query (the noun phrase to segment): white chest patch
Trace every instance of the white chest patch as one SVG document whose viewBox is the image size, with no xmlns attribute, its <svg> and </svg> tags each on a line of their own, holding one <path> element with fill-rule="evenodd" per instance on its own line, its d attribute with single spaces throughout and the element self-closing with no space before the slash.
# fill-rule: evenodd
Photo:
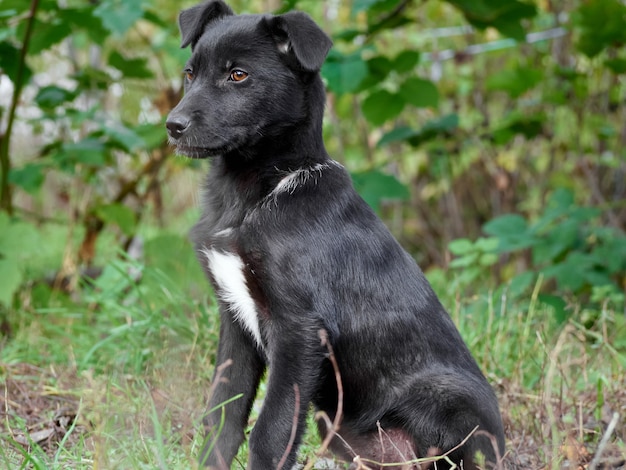
<svg viewBox="0 0 626 470">
<path fill-rule="evenodd" d="M 219 297 L 228 307 L 233 314 L 236 320 L 240 322 L 245 329 L 250 332 L 258 345 L 262 346 L 261 336 L 259 326 L 257 310 L 255 303 L 251 296 L 244 277 L 244 266 L 240 257 L 232 253 L 224 252 L 216 250 L 206 249 L 203 252 L 207 258 L 210 271 L 219 288 Z"/>
</svg>

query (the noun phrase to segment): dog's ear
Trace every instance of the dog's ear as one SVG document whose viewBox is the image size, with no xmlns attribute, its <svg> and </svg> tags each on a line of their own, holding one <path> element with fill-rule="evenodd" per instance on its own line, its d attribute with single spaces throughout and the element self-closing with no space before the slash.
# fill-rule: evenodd
<svg viewBox="0 0 626 470">
<path fill-rule="evenodd" d="M 279 49 L 282 53 L 293 54 L 303 69 L 312 72 L 320 69 L 332 44 L 331 40 L 308 15 L 302 12 L 293 11 L 282 15 L 267 18 L 267 23 Z"/>
<path fill-rule="evenodd" d="M 219 0 L 214 0 L 203 3 L 182 11 L 179 16 L 179 27 L 182 37 L 181 48 L 184 48 L 191 44 L 192 49 L 203 34 L 206 26 L 213 21 L 222 17 L 234 14 L 232 10 L 223 2 Z"/>
</svg>

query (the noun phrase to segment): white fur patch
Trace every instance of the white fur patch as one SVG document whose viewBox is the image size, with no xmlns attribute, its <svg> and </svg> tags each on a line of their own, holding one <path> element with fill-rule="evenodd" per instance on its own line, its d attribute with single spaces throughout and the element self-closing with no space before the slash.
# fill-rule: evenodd
<svg viewBox="0 0 626 470">
<path fill-rule="evenodd" d="M 232 234 L 233 230 L 232 228 L 226 228 L 214 234 L 215 237 L 224 237 L 229 236 Z"/>
<path fill-rule="evenodd" d="M 286 42 L 279 43 L 277 47 L 278 47 L 279 52 L 283 53 L 284 54 L 288 53 L 291 47 L 291 45 L 289 41 L 284 41 Z"/>
<path fill-rule="evenodd" d="M 322 172 L 333 165 L 341 167 L 339 163 L 333 160 L 328 163 L 320 163 L 308 168 L 301 168 L 293 171 L 287 172 L 285 176 L 281 179 L 273 190 L 266 197 L 264 203 L 267 203 L 273 200 L 275 202 L 277 196 L 282 193 L 292 194 L 298 187 L 306 183 L 310 178 L 314 178 L 316 182 L 322 175 Z"/>
<path fill-rule="evenodd" d="M 258 345 L 262 346 L 261 336 L 259 326 L 257 310 L 255 303 L 251 296 L 246 283 L 243 270 L 244 266 L 240 257 L 232 253 L 208 249 L 202 251 L 206 256 L 208 261 L 208 265 L 213 277 L 219 288 L 219 296 L 221 300 L 227 304 L 229 309 L 233 314 L 235 319 L 240 322 L 245 329 L 250 332 Z"/>
</svg>

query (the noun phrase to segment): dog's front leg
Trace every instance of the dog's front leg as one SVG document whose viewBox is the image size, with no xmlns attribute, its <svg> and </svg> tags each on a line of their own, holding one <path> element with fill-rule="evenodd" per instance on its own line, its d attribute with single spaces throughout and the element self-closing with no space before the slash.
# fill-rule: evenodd
<svg viewBox="0 0 626 470">
<path fill-rule="evenodd" d="M 249 445 L 250 450 L 248 466 L 248 470 L 290 470 L 295 462 L 298 447 L 306 425 L 306 415 L 314 393 L 319 385 L 321 368 L 325 357 L 319 338 L 315 333 L 311 338 L 303 338 L 303 335 L 294 335 L 292 329 L 289 335 L 285 334 L 278 343 L 274 343 L 269 361 L 269 375 L 265 400 L 259 417 L 251 433 Z"/>
<path fill-rule="evenodd" d="M 244 438 L 244 431 L 260 379 L 264 370 L 264 364 L 255 347 L 251 338 L 232 317 L 231 313 L 222 309 L 219 344 L 213 390 L 209 403 L 209 414 L 204 418 L 206 435 L 200 459 L 201 464 L 215 469 L 228 470 Z"/>
</svg>

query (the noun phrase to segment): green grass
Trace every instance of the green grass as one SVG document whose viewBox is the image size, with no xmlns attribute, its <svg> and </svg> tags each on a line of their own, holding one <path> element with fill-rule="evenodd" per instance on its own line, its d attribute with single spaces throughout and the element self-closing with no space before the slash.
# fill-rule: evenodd
<svg viewBox="0 0 626 470">
<path fill-rule="evenodd" d="M 147 243 L 147 266 L 123 258 L 110 263 L 94 286 L 83 286 L 74 296 L 59 293 L 42 284 L 32 284 L 20 293 L 20 307 L 6 312 L 14 334 L 2 342 L 0 353 L 0 388 L 4 413 L 0 428 L 0 467 L 48 469 L 191 469 L 202 444 L 201 419 L 209 391 L 218 331 L 218 316 L 205 282 L 188 247 L 182 242 L 174 255 L 166 247 L 177 243 L 174 236 L 158 236 Z M 626 455 L 623 430 L 626 374 L 626 321 L 622 311 L 609 304 L 593 309 L 572 305 L 570 322 L 559 323 L 550 308 L 537 301 L 538 286 L 531 292 L 504 299 L 501 291 L 461 299 L 448 274 L 436 273 L 430 277 L 480 365 L 500 396 L 510 454 L 511 468 L 530 468 L 536 464 L 560 468 L 567 459 L 589 460 L 596 451 L 614 411 L 621 413 L 620 423 L 602 452 L 606 460 Z M 23 413 L 30 400 L 37 400 L 39 418 L 49 423 L 64 405 L 76 416 L 54 443 L 45 446 L 16 444 L 15 435 L 29 436 L 36 428 Z M 312 417 L 300 458 L 314 458 L 320 445 Z M 247 447 L 243 445 L 234 468 L 245 468 Z M 131 273 L 142 271 L 141 282 L 135 282 Z M 32 396 L 18 392 L 20 385 L 31 390 Z M 24 363 L 37 366 L 34 372 L 24 368 Z"/>
</svg>

